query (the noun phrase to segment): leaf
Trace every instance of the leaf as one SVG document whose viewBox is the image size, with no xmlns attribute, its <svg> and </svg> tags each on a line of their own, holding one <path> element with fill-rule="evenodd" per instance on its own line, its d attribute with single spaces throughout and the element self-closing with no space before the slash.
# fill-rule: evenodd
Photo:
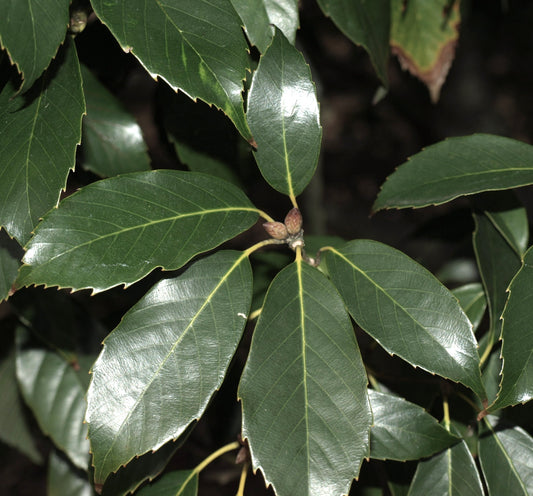
<svg viewBox="0 0 533 496">
<path fill-rule="evenodd" d="M 104 341 L 104 348 L 92 370 L 92 380 L 87 395 L 88 405 L 86 419 L 89 424 L 89 435 L 95 470 L 95 482 L 100 485 L 113 472 L 136 456 L 158 448 L 171 439 L 177 439 L 193 421 L 200 418 L 214 392 L 220 387 L 230 361 L 240 340 L 249 309 L 252 289 L 251 270 L 246 253 L 220 252 L 197 262 L 179 277 L 160 281 L 124 316 L 120 324 Z"/>
<path fill-rule="evenodd" d="M 160 265 L 166 270 L 178 269 L 198 253 L 207 251 L 242 232 L 252 225 L 258 217 L 257 211 L 243 193 L 233 185 L 207 175 L 173 170 L 160 170 L 127 174 L 90 184 L 61 202 L 59 208 L 49 213 L 38 227 L 28 246 L 17 281 L 18 287 L 34 284 L 56 285 L 75 289 L 92 288 L 96 293 L 120 284 L 132 284 Z"/>
<path fill-rule="evenodd" d="M 25 401 L 32 411 L 42 431 L 51 438 L 56 446 L 67 454 L 70 460 L 78 467 L 84 470 L 88 468 L 89 452 L 89 444 L 86 437 L 87 429 L 83 422 L 86 405 L 84 397 L 85 392 L 72 366 L 63 360 L 55 353 L 42 348 L 37 348 L 28 343 L 28 332 L 21 327 L 17 331 L 17 375 L 19 386 Z"/>
<path fill-rule="evenodd" d="M 388 86 L 387 66 L 389 53 L 390 7 L 390 0 L 374 0 L 370 2 L 365 0 L 318 0 L 319 5 L 326 16 L 330 17 L 343 34 L 356 44 L 363 46 L 368 53 L 377 74 L 384 86 Z"/>
<path fill-rule="evenodd" d="M 491 336 L 489 345 L 500 337 L 502 323 L 501 316 L 508 297 L 507 289 L 511 280 L 520 267 L 520 260 L 509 244 L 505 240 L 486 214 L 473 214 L 476 226 L 473 236 L 473 245 L 480 274 L 487 295 L 491 327 Z"/>
<path fill-rule="evenodd" d="M 452 294 L 457 298 L 463 310 L 472 324 L 474 332 L 478 328 L 487 307 L 487 302 L 484 290 L 480 283 L 471 283 L 459 287 L 452 290 Z"/>
<path fill-rule="evenodd" d="M 23 85 L 26 90 L 30 88 L 50 63 L 65 37 L 69 20 L 69 8 L 70 0 L 48 0 L 44 2 L 36 0 L 8 0 L 2 4 L 2 14 L 0 18 L 0 44 L 8 51 L 10 58 L 24 78 Z"/>
<path fill-rule="evenodd" d="M 130 172 L 141 171 L 150 169 L 149 159 L 141 129 L 133 117 L 126 112 L 115 98 L 86 67 L 82 66 L 83 85 L 87 108 L 87 114 L 83 122 L 83 136 L 82 147 L 84 154 L 83 167 L 103 177 L 108 177 Z"/>
<path fill-rule="evenodd" d="M 425 0 L 391 0 L 391 37 L 390 41 L 392 53 L 397 55 L 403 69 L 407 70 L 426 84 L 430 92 L 431 99 L 434 104 L 438 101 L 441 88 L 444 82 L 453 60 L 459 35 L 459 26 L 461 20 L 459 2 L 444 0 L 429 2 Z"/>
<path fill-rule="evenodd" d="M 230 0 L 243 22 L 246 33 L 251 44 L 257 47 L 262 54 L 265 51 L 270 43 L 275 32 L 274 26 L 278 28 L 291 43 L 295 44 L 296 32 L 299 26 L 298 5 L 298 0 Z"/>
<path fill-rule="evenodd" d="M 412 157 L 388 177 L 381 190 L 373 207 L 373 211 L 389 208 L 424 207 L 433 204 L 441 204 L 463 195 L 469 195 L 485 191 L 503 190 L 533 184 L 533 146 L 512 139 L 486 134 L 475 134 L 470 136 L 450 138 L 431 146 Z"/>
<path fill-rule="evenodd" d="M 66 460 L 61 457 L 55 450 L 50 453 L 47 478 L 47 496 L 94 496 L 94 491 L 88 480 L 85 472 L 79 472 Z"/>
<path fill-rule="evenodd" d="M 318 105 L 315 88 L 311 78 L 310 70 L 303 57 L 287 40 L 281 32 L 277 31 L 270 46 L 261 59 L 253 78 L 248 100 L 248 111 L 247 116 L 251 131 L 257 144 L 256 161 L 263 176 L 274 189 L 293 198 L 302 192 L 312 178 L 317 164 L 321 138 L 321 130 Z"/>
<path fill-rule="evenodd" d="M 248 439 L 254 468 L 263 471 L 267 484 L 272 484 L 277 496 L 332 495 L 347 494 L 353 478 L 357 477 L 363 457 L 368 456 L 368 440 L 371 415 L 367 397 L 366 376 L 350 321 L 340 297 L 325 276 L 318 270 L 302 262 L 298 255 L 296 261 L 281 271 L 271 284 L 253 336 L 250 354 L 242 376 L 238 395 L 242 402 L 243 424 L 243 437 Z"/>
<path fill-rule="evenodd" d="M 0 228 L 0 302 L 9 297 L 16 278 L 22 255 L 22 248 L 13 240 Z"/>
<path fill-rule="evenodd" d="M 441 453 L 419 463 L 409 490 L 408 496 L 483 496 L 484 494 L 480 477 L 473 458 L 465 442 L 462 441 Z"/>
<path fill-rule="evenodd" d="M 57 204 L 61 190 L 65 186 L 68 173 L 75 166 L 75 153 L 81 137 L 81 120 L 85 110 L 79 65 L 74 47 L 68 41 L 43 76 L 25 95 L 14 98 L 16 89 L 11 81 L 0 93 L 0 153 L 2 160 L 0 167 L 0 222 L 9 234 L 22 244 L 27 242 L 33 229 L 41 217 Z"/>
<path fill-rule="evenodd" d="M 370 457 L 375 459 L 404 461 L 417 459 L 429 456 L 457 442 L 458 438 L 452 435 L 421 407 L 396 396 L 375 391 L 370 389 L 368 392 L 373 416 L 373 423 L 370 433 Z"/>
<path fill-rule="evenodd" d="M 102 496 L 126 496 L 135 491 L 146 480 L 152 480 L 160 474 L 165 468 L 170 460 L 186 439 L 190 429 L 176 442 L 169 442 L 154 452 L 150 451 L 139 457 L 136 457 L 125 466 L 121 466 L 117 473 L 112 473 L 106 480 L 101 492 Z"/>
<path fill-rule="evenodd" d="M 533 438 L 520 427 L 491 426 L 487 421 L 488 429 L 485 435 L 480 436 L 479 443 L 479 457 L 484 476 L 489 490 L 489 496 L 497 496 L 505 494 L 516 496 L 522 495 L 527 496 L 533 493 Z"/>
<path fill-rule="evenodd" d="M 3 399 L 0 402 L 0 440 L 24 453 L 31 461 L 37 464 L 43 464 L 43 459 L 35 444 L 24 414 L 23 405 L 20 396 L 16 378 L 16 368 L 15 353 L 11 352 L 0 361 L 0 397 Z"/>
<path fill-rule="evenodd" d="M 187 479 L 190 475 L 192 471 L 186 470 L 174 471 L 166 474 L 161 478 L 142 488 L 137 494 L 139 496 L 197 496 L 198 492 L 198 475 L 196 475 L 187 483 Z M 183 486 L 186 481 L 187 485 Z"/>
<path fill-rule="evenodd" d="M 522 266 L 512 281 L 509 287 L 509 297 L 503 313 L 502 336 L 503 341 L 501 354 L 503 358 L 502 380 L 500 386 L 500 391 L 495 403 L 490 406 L 490 411 L 507 406 L 527 402 L 533 398 L 533 334 L 527 331 L 531 326 L 533 319 L 533 294 L 531 290 L 533 283 L 533 248 L 530 248 L 525 254 Z"/>
<path fill-rule="evenodd" d="M 344 300 L 350 313 L 359 326 L 380 343 L 388 352 L 399 356 L 412 365 L 461 383 L 469 387 L 483 400 L 484 394 L 479 367 L 479 357 L 471 325 L 456 299 L 430 272 L 401 252 L 378 242 L 366 240 L 356 240 L 347 243 L 343 248 L 327 250 L 326 259 L 327 269 L 331 278 Z"/>
<path fill-rule="evenodd" d="M 230 0 L 217 0 L 216 5 L 206 0 L 161 0 L 157 2 L 147 2 L 143 0 L 92 0 L 92 5 L 97 15 L 118 40 L 124 50 L 131 51 L 154 78 L 160 76 L 175 90 L 179 89 L 194 99 L 198 98 L 221 109 L 233 122 L 243 137 L 250 140 L 250 132 L 245 119 L 242 96 L 243 84 L 249 64 L 246 42 L 241 29 L 239 16 L 232 7 Z"/>
</svg>

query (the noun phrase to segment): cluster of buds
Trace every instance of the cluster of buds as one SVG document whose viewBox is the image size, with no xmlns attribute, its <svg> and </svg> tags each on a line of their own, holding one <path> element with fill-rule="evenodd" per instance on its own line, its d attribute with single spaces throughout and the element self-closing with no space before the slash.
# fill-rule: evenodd
<svg viewBox="0 0 533 496">
<path fill-rule="evenodd" d="M 271 237 L 285 242 L 294 250 L 299 246 L 304 247 L 302 223 L 302 216 L 298 208 L 292 208 L 287 214 L 284 220 L 284 223 L 278 222 L 267 222 L 263 224 L 264 228 Z"/>
</svg>

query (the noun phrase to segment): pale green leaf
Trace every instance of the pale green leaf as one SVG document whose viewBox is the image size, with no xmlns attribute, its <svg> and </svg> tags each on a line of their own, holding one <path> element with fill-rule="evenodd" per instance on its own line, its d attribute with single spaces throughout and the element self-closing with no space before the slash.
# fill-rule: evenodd
<svg viewBox="0 0 533 496">
<path fill-rule="evenodd" d="M 3 0 L 1 7 L 2 13 L 0 17 L 0 45 L 8 51 L 11 60 L 22 74 L 24 90 L 28 90 L 47 67 L 56 53 L 66 34 L 69 21 L 69 8 L 70 0 Z"/>
<path fill-rule="evenodd" d="M 479 458 L 490 496 L 512 495 L 517 496 L 528 496 L 533 494 L 533 438 L 520 427 L 499 425 L 493 427 L 488 420 L 485 424 L 489 426 L 487 432 L 479 437 Z"/>
<path fill-rule="evenodd" d="M 369 55 L 375 70 L 378 76 L 386 87 L 388 83 L 387 67 L 389 52 L 390 10 L 390 0 L 317 0 L 323 11 L 352 42 L 365 48 Z"/>
<path fill-rule="evenodd" d="M 89 482 L 86 472 L 81 472 L 72 465 L 55 451 L 52 451 L 49 458 L 47 481 L 47 496 L 92 496 L 95 494 L 92 487 Z"/>
<path fill-rule="evenodd" d="M 371 417 L 366 386 L 367 380 L 352 326 L 341 299 L 327 278 L 318 270 L 304 263 L 298 256 L 296 261 L 281 271 L 271 284 L 253 336 L 250 354 L 239 387 L 239 396 L 242 402 L 243 420 L 243 436 L 248 439 L 254 468 L 263 471 L 267 483 L 272 484 L 278 496 L 340 495 L 348 492 L 353 478 L 357 477 L 362 459 L 368 455 L 368 442 Z"/>
<path fill-rule="evenodd" d="M 472 324 L 474 332 L 479 326 L 479 325 L 487 307 L 487 300 L 482 285 L 479 283 L 471 283 L 459 287 L 452 290 L 452 294 L 457 298 L 463 310 Z"/>
<path fill-rule="evenodd" d="M 73 367 L 55 353 L 42 348 L 34 347 L 28 340 L 28 332 L 20 327 L 17 331 L 17 377 L 23 398 L 32 411 L 42 431 L 50 437 L 58 448 L 65 452 L 69 458 L 77 467 L 86 470 L 89 462 L 89 444 L 87 440 L 87 427 L 83 422 L 86 405 L 84 396 L 85 392 Z"/>
<path fill-rule="evenodd" d="M 452 435 L 421 407 L 396 396 L 371 390 L 368 391 L 373 417 L 373 422 L 370 434 L 370 457 L 375 459 L 404 461 L 417 459 L 429 456 L 457 442 L 458 438 Z"/>
<path fill-rule="evenodd" d="M 435 0 L 431 1 L 423 0 L 391 0 L 391 30 L 390 37 L 391 51 L 398 56 L 403 69 L 407 69 L 427 85 L 433 102 L 438 102 L 440 90 L 444 82 L 454 57 L 456 44 L 459 37 L 460 14 L 459 1 L 451 4 L 449 0 Z"/>
<path fill-rule="evenodd" d="M 484 496 L 482 484 L 475 462 L 465 442 L 462 441 L 441 453 L 419 463 L 407 496 Z"/>
<path fill-rule="evenodd" d="M 461 196 L 487 191 L 503 190 L 533 184 L 533 146 L 508 138 L 485 134 L 476 134 L 471 136 L 450 138 L 429 147 L 413 156 L 388 177 L 381 190 L 373 207 L 375 211 L 386 208 L 422 207 L 434 204 L 440 204 Z"/>
<path fill-rule="evenodd" d="M 108 177 L 130 172 L 146 170 L 150 169 L 149 158 L 141 129 L 134 118 L 123 109 L 117 100 L 98 80 L 86 67 L 82 65 L 83 86 L 87 109 L 87 114 L 83 122 L 83 135 L 82 146 L 84 167 L 103 177 Z"/>
<path fill-rule="evenodd" d="M 354 240 L 339 248 L 327 250 L 326 262 L 329 275 L 343 298 L 349 311 L 357 324 L 381 344 L 388 352 L 399 356 L 411 364 L 468 386 L 483 399 L 484 395 L 479 366 L 479 357 L 471 324 L 455 298 L 430 272 L 401 252 L 378 242 L 366 240 Z"/>
<path fill-rule="evenodd" d="M 292 44 L 294 44 L 297 30 L 299 25 L 298 6 L 298 0 L 231 0 L 232 4 L 244 23 L 245 30 L 251 44 L 257 47 L 261 53 L 265 51 L 270 43 L 274 34 L 274 26 L 278 28 Z"/>
<path fill-rule="evenodd" d="M 194 475 L 191 479 L 189 479 L 191 471 L 185 470 L 180 471 L 175 471 L 166 474 L 159 479 L 142 488 L 137 494 L 139 496 L 197 496 L 198 492 L 198 475 Z"/>
<path fill-rule="evenodd" d="M 533 334 L 530 330 L 533 320 L 533 293 L 531 289 L 533 285 L 533 248 L 530 248 L 525 254 L 522 266 L 512 281 L 509 288 L 509 297 L 502 317 L 503 321 L 502 328 L 502 348 L 501 352 L 503 359 L 502 379 L 497 400 L 490 407 L 490 411 L 507 406 L 527 402 L 533 398 Z"/>
<path fill-rule="evenodd" d="M 15 88 L 11 82 L 4 87 L 0 94 L 0 155 L 2 159 L 0 166 L 0 224 L 22 244 L 26 243 L 39 219 L 58 202 L 61 190 L 65 187 L 68 172 L 75 166 L 75 152 L 81 137 L 81 120 L 85 110 L 79 65 L 74 47 L 67 42 L 43 77 L 26 94 L 15 97 Z"/>
<path fill-rule="evenodd" d="M 257 210 L 239 189 L 224 181 L 207 175 L 173 170 L 159 170 L 127 174 L 93 183 L 62 201 L 59 207 L 48 214 L 36 230 L 35 235 L 30 242 L 16 283 L 19 287 L 34 284 L 54 285 L 76 289 L 91 288 L 96 292 L 121 284 L 128 285 L 140 279 L 159 266 L 167 270 L 177 269 L 199 253 L 207 251 L 242 232 L 252 225 L 258 217 Z"/>
<path fill-rule="evenodd" d="M 42 457 L 36 447 L 26 419 L 17 383 L 15 353 L 12 351 L 0 361 L 0 396 L 2 399 L 0 402 L 0 440 L 24 453 L 30 460 L 37 464 L 41 464 L 43 461 Z"/>
<path fill-rule="evenodd" d="M 169 83 L 175 90 L 179 89 L 194 99 L 198 98 L 221 109 L 233 122 L 243 136 L 249 140 L 250 133 L 245 119 L 242 96 L 243 84 L 249 64 L 246 41 L 242 32 L 240 19 L 229 0 L 219 0 L 215 3 L 204 0 L 163 0 L 159 1 L 133 0 L 92 0 L 92 5 L 97 15 L 109 28 L 124 49 L 133 53 L 153 77 L 159 76 Z"/>
<path fill-rule="evenodd" d="M 104 348 L 92 370 L 92 380 L 87 396 L 87 418 L 96 483 L 103 483 L 108 475 L 136 456 L 158 448 L 171 439 L 176 439 L 185 432 L 188 426 L 202 415 L 213 393 L 220 387 L 229 363 L 238 344 L 247 319 L 252 291 L 251 269 L 246 253 L 220 252 L 194 263 L 186 272 L 175 278 L 163 280 L 155 285 L 123 318 L 120 324 L 104 341 Z"/>
<path fill-rule="evenodd" d="M 11 240 L 4 230 L 0 229 L 0 301 L 7 299 L 9 295 L 17 275 L 18 270 L 23 253 L 21 247 L 12 238 Z"/>
<path fill-rule="evenodd" d="M 254 75 L 249 95 L 247 118 L 257 146 L 255 157 L 262 174 L 272 187 L 284 194 L 294 197 L 301 193 L 313 176 L 317 163 L 321 140 L 321 130 L 316 92 L 308 66 L 303 57 L 288 41 L 280 31 L 276 31 L 272 43 L 261 59 L 257 70 Z"/>
</svg>

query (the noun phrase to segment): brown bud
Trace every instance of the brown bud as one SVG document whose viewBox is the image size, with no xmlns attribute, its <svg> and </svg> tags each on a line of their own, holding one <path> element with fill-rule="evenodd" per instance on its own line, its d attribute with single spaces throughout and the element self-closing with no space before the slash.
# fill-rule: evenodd
<svg viewBox="0 0 533 496">
<path fill-rule="evenodd" d="M 288 232 L 287 228 L 283 223 L 279 222 L 267 222 L 263 224 L 263 227 L 266 231 L 271 237 L 276 239 L 283 240 L 288 237 Z"/>
<path fill-rule="evenodd" d="M 294 235 L 299 233 L 302 227 L 302 216 L 298 208 L 292 208 L 287 214 L 284 221 L 287 230 L 290 235 Z"/>
</svg>

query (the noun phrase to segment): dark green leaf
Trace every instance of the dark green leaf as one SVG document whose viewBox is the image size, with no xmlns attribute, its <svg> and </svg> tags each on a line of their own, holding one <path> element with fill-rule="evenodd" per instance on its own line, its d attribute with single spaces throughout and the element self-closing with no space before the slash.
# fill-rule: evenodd
<svg viewBox="0 0 533 496">
<path fill-rule="evenodd" d="M 83 135 L 84 167 L 103 177 L 107 177 L 125 173 L 151 169 L 141 129 L 133 117 L 126 112 L 115 98 L 97 79 L 86 67 L 82 66 L 83 85 L 87 108 L 87 114 L 83 122 Z"/>
<path fill-rule="evenodd" d="M 474 460 L 465 442 L 462 441 L 441 453 L 419 463 L 407 496 L 483 496 L 484 494 L 480 477 Z"/>
<path fill-rule="evenodd" d="M 17 376 L 20 388 L 24 399 L 32 411 L 42 431 L 51 437 L 57 447 L 66 453 L 71 461 L 79 468 L 86 470 L 88 466 L 89 456 L 89 444 L 87 440 L 87 428 L 83 421 L 86 405 L 84 396 L 85 392 L 72 366 L 63 360 L 55 353 L 42 348 L 37 348 L 27 344 L 28 332 L 20 327 L 17 331 Z"/>
<path fill-rule="evenodd" d="M 489 491 L 489 496 L 511 495 L 516 496 L 527 496 L 533 494 L 533 438 L 520 427 L 491 426 L 487 420 L 488 430 L 479 440 L 479 456 L 483 472 Z"/>
<path fill-rule="evenodd" d="M 166 474 L 158 480 L 141 489 L 137 494 L 139 496 L 197 496 L 198 492 L 198 477 L 196 474 L 190 481 L 186 481 L 192 472 L 184 469 L 183 471 L 175 471 Z"/>
<path fill-rule="evenodd" d="M 326 259 L 327 269 L 333 282 L 341 294 L 354 320 L 390 353 L 398 355 L 411 364 L 468 386 L 482 399 L 484 394 L 479 367 L 479 358 L 471 324 L 455 298 L 430 272 L 401 252 L 378 242 L 366 240 L 356 240 L 348 243 L 338 250 L 333 248 L 327 251 Z"/>
<path fill-rule="evenodd" d="M 22 250 L 15 240 L 9 238 L 5 231 L 0 228 L 0 301 L 7 298 L 10 294 L 11 290 L 16 278 L 22 255 Z"/>
<path fill-rule="evenodd" d="M 232 7 L 230 0 L 217 0 L 216 5 L 206 0 L 162 0 L 157 2 L 141 0 L 92 0 L 92 5 L 98 16 L 109 28 L 124 49 L 133 53 L 153 77 L 160 76 L 176 90 L 180 89 L 194 99 L 198 98 L 221 109 L 234 123 L 241 134 L 249 140 L 250 134 L 245 118 L 242 97 L 243 83 L 249 66 L 246 42 L 241 29 L 239 16 Z"/>
<path fill-rule="evenodd" d="M 248 101 L 248 121 L 257 146 L 255 157 L 262 174 L 273 188 L 293 198 L 302 192 L 313 176 L 317 163 L 321 139 L 321 130 L 318 105 L 315 88 L 311 78 L 310 70 L 303 57 L 287 40 L 280 31 L 276 31 L 272 43 L 261 59 L 257 70 L 254 75 Z"/>
<path fill-rule="evenodd" d="M 471 283 L 459 287 L 452 290 L 452 294 L 458 299 L 459 303 L 472 324 L 474 332 L 478 328 L 487 306 L 487 302 L 484 290 L 480 283 Z"/>
<path fill-rule="evenodd" d="M 16 377 L 16 370 L 15 353 L 11 352 L 0 363 L 0 409 L 0 440 L 24 453 L 34 463 L 41 464 L 43 461 L 42 457 L 35 445 L 24 415 L 23 404 L 20 397 Z"/>
<path fill-rule="evenodd" d="M 484 134 L 476 134 L 471 136 L 451 138 L 431 146 L 415 155 L 397 169 L 384 183 L 373 207 L 374 211 L 386 208 L 424 207 L 433 204 L 440 204 L 461 196 L 487 191 L 503 190 L 526 185 L 533 183 L 533 146 L 504 137 Z"/>
<path fill-rule="evenodd" d="M 76 289 L 91 288 L 96 292 L 124 283 L 128 285 L 143 277 L 156 267 L 160 266 L 168 270 L 177 269 L 197 254 L 213 248 L 250 227 L 258 219 L 257 211 L 243 193 L 233 185 L 207 175 L 173 170 L 161 170 L 142 173 L 133 173 L 100 181 L 85 187 L 65 200 L 43 220 L 29 244 L 17 282 L 18 287 L 34 284 L 54 285 Z"/>
<path fill-rule="evenodd" d="M 74 167 L 76 147 L 80 142 L 82 117 L 85 110 L 79 65 L 74 47 L 68 41 L 44 76 L 25 95 L 14 98 L 15 88 L 9 83 L 0 94 L 0 154 L 2 161 L 0 168 L 0 222 L 11 236 L 15 237 L 21 244 L 25 244 L 38 221 L 45 213 L 57 204 L 61 190 L 65 186 L 68 173 Z"/>
<path fill-rule="evenodd" d="M 69 8 L 70 0 L 48 0 L 44 2 L 32 0 L 25 1 L 15 0 L 2 1 L 2 15 L 0 15 L 0 45 L 7 50 L 12 61 L 16 64 L 24 79 L 23 85 L 25 90 L 29 89 L 50 63 L 65 37 L 69 20 Z"/>
<path fill-rule="evenodd" d="M 530 248 L 525 254 L 522 267 L 511 282 L 509 289 L 510 294 L 502 317 L 503 321 L 502 328 L 502 350 L 503 364 L 501 390 L 495 403 L 490 407 L 490 411 L 507 406 L 527 402 L 533 398 L 533 333 L 529 332 L 533 318 L 533 293 L 531 289 L 533 285 L 533 248 Z"/>
<path fill-rule="evenodd" d="M 257 47 L 260 52 L 264 52 L 270 43 L 274 34 L 274 26 L 280 29 L 289 41 L 294 44 L 297 30 L 299 25 L 298 8 L 298 0 L 230 0 L 243 21 L 246 32 L 251 44 Z"/>
<path fill-rule="evenodd" d="M 370 457 L 375 459 L 404 461 L 417 459 L 429 456 L 457 442 L 458 438 L 452 435 L 421 407 L 391 394 L 382 393 L 372 390 L 368 390 L 373 418 L 373 423 L 370 433 Z"/>
<path fill-rule="evenodd" d="M 93 368 L 91 384 L 87 396 L 88 403 L 87 416 L 96 483 L 103 483 L 109 474 L 136 456 L 158 448 L 169 440 L 178 438 L 192 422 L 201 416 L 215 390 L 219 388 L 247 321 L 252 289 L 251 270 L 246 253 L 220 252 L 197 262 L 177 278 L 163 280 L 154 286 L 123 318 L 120 324 L 104 341 L 104 348 Z"/>
<path fill-rule="evenodd" d="M 499 391 L 499 385 L 501 378 L 502 361 L 500 355 L 500 350 L 498 349 L 491 353 L 487 360 L 483 370 L 482 379 L 487 393 L 487 397 L 489 404 L 495 400 Z M 480 346 L 482 346 L 483 341 L 481 341 Z"/>
<path fill-rule="evenodd" d="M 102 496 L 126 496 L 133 492 L 146 480 L 152 480 L 161 473 L 175 453 L 186 439 L 190 429 L 176 442 L 169 442 L 154 452 L 151 451 L 139 457 L 136 457 L 125 466 L 121 467 L 116 473 L 112 473 L 106 480 L 102 488 Z"/>
<path fill-rule="evenodd" d="M 433 102 L 438 102 L 440 91 L 452 62 L 455 54 L 455 47 L 459 37 L 460 13 L 459 2 L 451 2 L 447 0 L 434 0 L 429 2 L 425 0 L 391 0 L 391 37 L 390 41 L 392 53 L 397 55 L 403 68 L 408 70 L 427 85 Z"/>
<path fill-rule="evenodd" d="M 390 0 L 317 0 L 323 11 L 351 41 L 358 45 L 362 45 L 369 54 L 376 73 L 386 87 L 388 85 L 387 66 L 389 51 L 390 11 Z"/>
<path fill-rule="evenodd" d="M 366 388 L 367 379 L 350 321 L 340 297 L 326 277 L 318 270 L 304 263 L 297 257 L 296 262 L 283 269 L 275 278 L 269 290 L 253 336 L 250 354 L 239 387 L 243 413 L 243 436 L 248 439 L 254 468 L 260 468 L 279 496 L 328 495 L 335 496 L 347 493 L 353 478 L 357 476 L 363 457 L 368 456 L 368 440 L 371 417 Z"/>
<path fill-rule="evenodd" d="M 92 487 L 89 482 L 86 472 L 81 472 L 73 466 L 66 460 L 59 455 L 56 451 L 52 451 L 49 458 L 47 485 L 47 496 L 92 496 L 95 494 Z"/>
</svg>

